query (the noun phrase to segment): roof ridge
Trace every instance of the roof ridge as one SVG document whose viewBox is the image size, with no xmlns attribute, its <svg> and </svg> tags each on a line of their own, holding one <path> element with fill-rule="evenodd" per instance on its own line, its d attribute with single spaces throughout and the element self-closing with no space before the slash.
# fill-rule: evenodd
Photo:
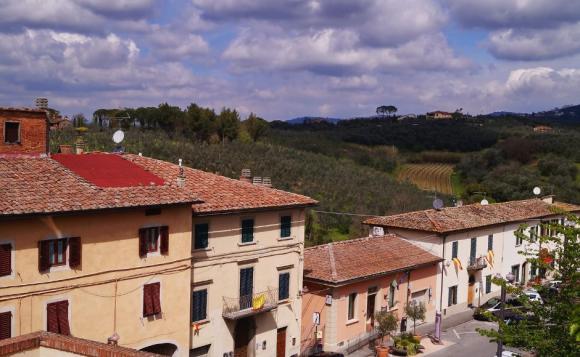
<svg viewBox="0 0 580 357">
<path fill-rule="evenodd" d="M 328 252 L 329 250 L 329 258 L 331 270 L 331 275 L 333 280 L 336 281 L 338 280 L 338 275 L 336 269 L 336 265 L 333 246 L 331 243 L 329 246 Z"/>
<path fill-rule="evenodd" d="M 435 229 L 436 231 L 440 231 L 441 229 L 441 228 L 429 214 L 430 212 L 430 210 L 426 210 L 425 213 L 426 217 L 428 218 L 432 225 Z"/>
</svg>

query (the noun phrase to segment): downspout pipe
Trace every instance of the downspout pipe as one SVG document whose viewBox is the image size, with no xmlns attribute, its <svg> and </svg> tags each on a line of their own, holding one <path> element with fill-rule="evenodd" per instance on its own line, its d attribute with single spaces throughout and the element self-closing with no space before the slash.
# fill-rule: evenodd
<svg viewBox="0 0 580 357">
<path fill-rule="evenodd" d="M 443 238 L 442 253 L 441 270 L 441 276 L 440 291 L 439 296 L 440 294 L 440 312 L 442 315 L 443 311 L 443 293 L 444 279 L 445 259 L 445 245 L 447 236 L 445 235 L 441 238 Z"/>
</svg>

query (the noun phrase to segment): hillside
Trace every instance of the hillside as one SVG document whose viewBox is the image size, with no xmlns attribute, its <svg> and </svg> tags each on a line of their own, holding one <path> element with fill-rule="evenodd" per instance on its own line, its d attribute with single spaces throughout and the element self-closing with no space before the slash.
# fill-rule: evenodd
<svg viewBox="0 0 580 357">
<path fill-rule="evenodd" d="M 175 162 L 181 157 L 184 161 L 184 165 L 212 172 L 216 172 L 232 178 L 238 178 L 242 168 L 250 168 L 255 176 L 271 176 L 274 187 L 311 196 L 319 201 L 320 205 L 316 210 L 375 215 L 401 212 L 429 207 L 431 199 L 413 185 L 398 182 L 384 172 L 356 164 L 351 161 L 266 143 L 244 143 L 237 141 L 220 144 L 209 144 L 177 138 L 171 139 L 161 131 L 132 129 L 126 132 L 124 146 L 126 151 Z M 363 234 L 360 220 L 352 217 L 321 214 L 313 214 L 309 223 L 309 232 L 310 243 L 320 243 L 334 239 L 343 239 Z M 103 131 L 93 130 L 85 133 L 85 140 L 90 150 L 112 151 L 114 146 L 111 140 L 112 131 L 108 130 Z M 51 132 L 51 151 L 56 151 L 59 144 L 70 144 L 75 140 L 73 131 Z"/>
</svg>

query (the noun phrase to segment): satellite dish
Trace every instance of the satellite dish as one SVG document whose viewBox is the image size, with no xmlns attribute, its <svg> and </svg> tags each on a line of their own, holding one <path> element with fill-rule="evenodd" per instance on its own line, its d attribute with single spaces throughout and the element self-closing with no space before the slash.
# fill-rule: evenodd
<svg viewBox="0 0 580 357">
<path fill-rule="evenodd" d="M 484 199 L 479 203 L 482 205 L 488 205 L 489 203 L 490 202 L 486 199 Z"/>
<path fill-rule="evenodd" d="M 536 187 L 533 188 L 533 194 L 537 196 L 541 193 L 541 188 L 536 186 Z"/>
<path fill-rule="evenodd" d="M 437 198 L 433 202 L 433 208 L 437 210 L 439 210 L 443 208 L 444 206 L 444 204 L 442 200 Z"/>
<path fill-rule="evenodd" d="M 113 141 L 117 144 L 121 143 L 123 141 L 124 137 L 124 132 L 121 130 L 117 130 L 113 135 Z"/>
</svg>

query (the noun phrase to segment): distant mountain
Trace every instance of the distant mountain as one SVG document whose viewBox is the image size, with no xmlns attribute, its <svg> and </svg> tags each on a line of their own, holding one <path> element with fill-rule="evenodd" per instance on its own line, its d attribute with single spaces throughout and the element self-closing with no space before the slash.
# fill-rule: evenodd
<svg viewBox="0 0 580 357">
<path fill-rule="evenodd" d="M 308 116 L 304 116 L 306 117 L 299 117 L 287 120 L 286 123 L 291 124 L 303 124 L 308 122 L 312 123 L 321 122 L 326 122 L 330 123 L 335 124 L 341 120 L 343 119 L 336 118 L 316 117 Z"/>
<path fill-rule="evenodd" d="M 521 113 L 505 111 L 498 111 L 487 114 L 485 115 L 488 116 L 493 117 L 512 116 L 525 116 L 529 114 L 525 113 Z"/>
</svg>

